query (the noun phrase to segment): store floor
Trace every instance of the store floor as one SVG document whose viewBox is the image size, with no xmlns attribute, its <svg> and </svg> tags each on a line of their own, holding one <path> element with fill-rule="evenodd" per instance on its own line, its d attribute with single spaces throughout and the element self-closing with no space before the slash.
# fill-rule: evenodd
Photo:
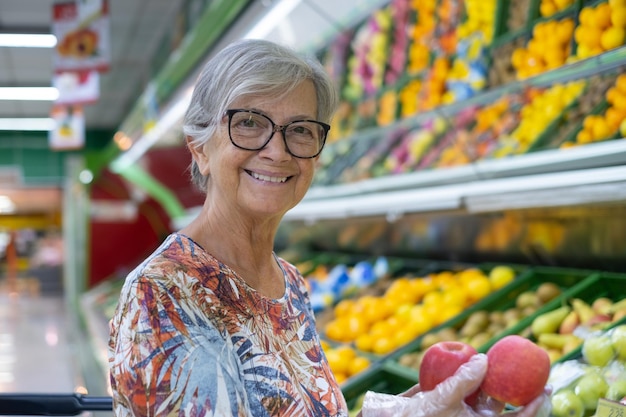
<svg viewBox="0 0 626 417">
<path fill-rule="evenodd" d="M 62 295 L 46 296 L 26 291 L 10 292 L 5 285 L 0 288 L 0 393 L 57 393 L 70 394 L 74 392 L 80 392 L 91 395 L 107 395 L 104 375 L 96 366 L 94 360 L 90 357 L 89 342 L 80 330 L 78 318 L 71 314 Z M 107 414 L 99 412 L 98 416 Z"/>
</svg>

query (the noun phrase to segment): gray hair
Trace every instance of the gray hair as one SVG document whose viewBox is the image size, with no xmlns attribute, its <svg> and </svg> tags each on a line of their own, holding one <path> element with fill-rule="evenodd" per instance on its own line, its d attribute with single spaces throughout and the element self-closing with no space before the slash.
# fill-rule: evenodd
<svg viewBox="0 0 626 417">
<path fill-rule="evenodd" d="M 189 146 L 200 146 L 206 143 L 215 133 L 227 109 L 236 99 L 247 96 L 266 95 L 270 98 L 276 98 L 289 93 L 302 82 L 308 80 L 313 82 L 317 98 L 317 119 L 329 124 L 338 105 L 339 98 L 333 82 L 322 65 L 315 58 L 298 54 L 289 48 L 269 41 L 248 39 L 235 42 L 220 51 L 206 63 L 197 80 L 190 103 L 183 120 L 183 134 L 190 139 Z M 205 191 L 208 178 L 201 174 L 196 163 L 192 161 L 190 169 L 192 182 L 201 190 Z"/>
</svg>

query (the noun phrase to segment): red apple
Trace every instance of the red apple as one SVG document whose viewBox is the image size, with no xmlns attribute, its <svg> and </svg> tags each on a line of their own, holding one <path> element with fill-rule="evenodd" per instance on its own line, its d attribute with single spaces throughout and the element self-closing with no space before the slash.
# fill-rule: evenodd
<svg viewBox="0 0 626 417">
<path fill-rule="evenodd" d="M 522 406 L 527 404 L 537 397 L 543 392 L 550 374 L 550 358 L 545 350 L 526 338 L 516 335 L 510 335 L 504 337 L 495 343 L 487 352 L 488 364 L 487 372 L 480 388 L 484 393 L 497 400 L 515 406 Z"/>
<path fill-rule="evenodd" d="M 434 344 L 425 351 L 420 365 L 419 374 L 419 381 L 421 389 L 425 391 L 429 391 L 435 388 L 435 386 L 454 374 L 459 367 L 468 361 L 473 355 L 477 354 L 476 349 L 470 345 L 459 341 L 443 341 Z M 479 390 L 465 398 L 466 402 L 471 405 L 476 399 Z"/>
</svg>

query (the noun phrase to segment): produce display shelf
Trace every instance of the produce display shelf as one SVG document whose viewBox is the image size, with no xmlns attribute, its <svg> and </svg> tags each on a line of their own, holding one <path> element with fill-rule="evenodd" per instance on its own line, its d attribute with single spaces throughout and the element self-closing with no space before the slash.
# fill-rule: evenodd
<svg viewBox="0 0 626 417">
<path fill-rule="evenodd" d="M 561 294 L 541 307 L 533 314 L 522 319 L 514 326 L 492 338 L 489 342 L 479 348 L 479 352 L 485 352 L 499 339 L 510 334 L 519 334 L 529 327 L 536 317 L 564 305 L 573 298 L 579 298 L 590 304 L 599 297 L 608 297 L 615 301 L 623 300 L 626 296 L 626 274 L 612 273 L 590 270 L 549 267 L 531 267 L 502 289 L 493 293 L 464 312 L 431 331 L 432 332 L 442 327 L 459 327 L 473 312 L 483 309 L 491 311 L 506 309 L 514 305 L 516 297 L 523 292 L 536 289 L 543 282 L 554 282 L 562 288 Z M 373 364 L 371 368 L 353 377 L 341 386 L 348 404 L 354 404 L 367 390 L 393 394 L 399 394 L 419 382 L 419 374 L 417 370 L 400 364 L 398 360 L 402 355 L 418 349 L 423 335 L 411 343 L 395 351 L 383 359 Z M 579 347 L 558 359 L 554 364 L 581 357 L 581 348 Z M 605 331 L 626 323 L 625 317 L 606 326 Z M 488 269 L 490 264 L 482 264 L 481 269 Z"/>
</svg>

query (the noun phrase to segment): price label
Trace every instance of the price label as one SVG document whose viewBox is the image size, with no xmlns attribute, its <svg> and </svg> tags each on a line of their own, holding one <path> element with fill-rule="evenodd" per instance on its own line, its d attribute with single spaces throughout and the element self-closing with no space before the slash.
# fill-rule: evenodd
<svg viewBox="0 0 626 417">
<path fill-rule="evenodd" d="M 626 405 L 617 402 L 611 401 L 604 399 L 599 399 L 598 404 L 596 411 L 595 417 L 626 417 Z"/>
</svg>

